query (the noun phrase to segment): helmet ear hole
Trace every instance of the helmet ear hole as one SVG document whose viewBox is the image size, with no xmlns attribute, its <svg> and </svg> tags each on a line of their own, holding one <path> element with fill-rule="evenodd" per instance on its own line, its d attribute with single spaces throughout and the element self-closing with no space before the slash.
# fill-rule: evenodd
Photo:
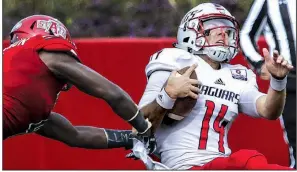
<svg viewBox="0 0 297 172">
<path fill-rule="evenodd" d="M 12 41 L 14 34 L 12 33 L 10 33 L 10 41 Z"/>
<path fill-rule="evenodd" d="M 189 53 L 193 53 L 193 49 L 189 47 L 188 46 L 188 51 Z"/>
<path fill-rule="evenodd" d="M 187 37 L 183 39 L 183 41 L 184 43 L 188 43 L 190 37 Z"/>
<path fill-rule="evenodd" d="M 10 35 L 10 44 L 12 44 L 18 41 L 18 38 L 16 34 L 12 33 Z"/>
</svg>

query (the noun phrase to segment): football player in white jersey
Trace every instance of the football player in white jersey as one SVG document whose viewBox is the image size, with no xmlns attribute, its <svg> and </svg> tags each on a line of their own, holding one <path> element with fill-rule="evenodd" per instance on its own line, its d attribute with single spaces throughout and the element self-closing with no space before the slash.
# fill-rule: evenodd
<svg viewBox="0 0 297 172">
<path fill-rule="evenodd" d="M 145 91 L 140 101 L 139 105 L 153 124 L 157 127 L 155 134 L 157 145 L 157 149 L 161 157 L 161 162 L 172 169 L 290 169 L 290 168 L 268 163 L 265 157 L 256 151 L 250 150 L 241 150 L 232 154 L 228 145 L 227 136 L 232 123 L 240 112 L 256 118 L 264 118 L 272 120 L 277 120 L 283 109 L 285 102 L 285 90 L 288 72 L 293 68 L 276 50 L 271 58 L 267 49 L 263 50 L 266 66 L 271 75 L 270 86 L 267 94 L 259 92 L 255 75 L 252 71 L 241 65 L 232 65 L 227 63 L 236 56 L 239 48 L 239 27 L 234 17 L 221 5 L 210 3 L 205 3 L 197 6 L 188 12 L 182 20 L 177 32 L 177 41 L 174 48 L 166 48 L 153 54 L 145 70 L 148 81 Z M 162 123 L 158 126 L 165 115 L 173 106 L 177 98 L 188 96 L 197 98 L 197 103 L 189 115 L 180 121 L 169 125 Z M 187 66 L 192 66 L 185 75 L 176 76 L 176 71 Z M 197 80 L 190 79 L 189 75 L 194 69 L 197 74 L 200 83 L 196 88 Z"/>
</svg>

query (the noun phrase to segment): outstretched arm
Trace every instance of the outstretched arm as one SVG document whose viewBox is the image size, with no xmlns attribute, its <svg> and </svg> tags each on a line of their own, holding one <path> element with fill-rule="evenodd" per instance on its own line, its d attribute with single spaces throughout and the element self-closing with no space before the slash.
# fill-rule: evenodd
<svg viewBox="0 0 297 172">
<path fill-rule="evenodd" d="M 120 117 L 127 121 L 140 133 L 144 133 L 150 128 L 150 124 L 145 120 L 142 114 L 138 109 L 136 105 L 132 100 L 129 95 L 118 86 L 107 79 L 95 71 L 84 65 L 79 62 L 66 53 L 60 52 L 54 52 L 40 51 L 39 55 L 41 59 L 54 74 L 59 77 L 68 81 L 82 91 L 88 94 L 98 98 L 104 99 Z"/>
<path fill-rule="evenodd" d="M 258 113 L 263 117 L 269 119 L 277 119 L 281 114 L 283 110 L 285 103 L 285 90 L 286 86 L 287 78 L 286 78 L 289 71 L 293 69 L 293 66 L 288 63 L 281 55 L 279 55 L 278 51 L 274 51 L 273 53 L 273 57 L 270 57 L 269 53 L 267 49 L 263 49 L 263 52 L 267 69 L 271 75 L 270 86 L 267 95 L 263 96 L 262 96 L 257 100 L 256 105 Z"/>
<path fill-rule="evenodd" d="M 133 143 L 131 135 L 132 131 L 130 130 L 114 130 L 94 127 L 88 126 L 73 126 L 66 118 L 59 114 L 52 111 L 47 121 L 40 129 L 36 131 L 36 133 L 45 137 L 53 139 L 64 143 L 71 147 L 75 147 L 91 149 L 100 149 L 115 148 L 119 148 L 123 147 L 130 148 L 133 146 Z"/>
</svg>

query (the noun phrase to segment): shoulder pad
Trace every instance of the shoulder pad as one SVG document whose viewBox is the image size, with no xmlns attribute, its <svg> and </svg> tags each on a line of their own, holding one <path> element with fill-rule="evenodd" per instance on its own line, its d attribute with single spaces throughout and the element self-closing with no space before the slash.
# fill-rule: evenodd
<svg viewBox="0 0 297 172">
<path fill-rule="evenodd" d="M 150 60 L 145 70 L 147 78 L 148 77 L 154 72 L 157 71 L 168 71 L 177 70 L 188 64 L 190 64 L 190 62 L 193 57 L 191 54 L 183 50 L 176 48 L 166 48 L 154 53 L 150 58 Z"/>
<path fill-rule="evenodd" d="M 38 40 L 39 42 L 36 47 L 37 50 L 41 50 L 42 49 L 48 51 L 62 51 L 67 53 L 74 57 L 79 61 L 80 61 L 78 57 L 77 50 L 77 49 L 74 43 L 71 42 L 60 37 L 49 35 L 47 36 L 41 36 Z"/>
</svg>

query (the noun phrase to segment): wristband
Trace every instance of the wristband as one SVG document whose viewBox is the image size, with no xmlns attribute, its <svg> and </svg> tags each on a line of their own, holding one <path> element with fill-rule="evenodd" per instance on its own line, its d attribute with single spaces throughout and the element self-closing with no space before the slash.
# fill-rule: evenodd
<svg viewBox="0 0 297 172">
<path fill-rule="evenodd" d="M 145 120 L 147 124 L 147 127 L 144 131 L 140 132 L 140 131 L 137 133 L 141 135 L 147 132 L 152 126 L 152 124 L 148 119 L 148 118 Z"/>
<path fill-rule="evenodd" d="M 158 95 L 156 99 L 156 102 L 162 107 L 166 109 L 172 109 L 175 103 L 175 100 L 177 99 L 174 99 L 170 98 L 168 94 L 166 92 L 164 88 L 163 88 L 159 94 Z"/>
<path fill-rule="evenodd" d="M 131 119 L 127 120 L 129 122 L 136 118 L 140 111 L 139 108 L 135 114 Z"/>
<path fill-rule="evenodd" d="M 284 90 L 286 88 L 287 80 L 287 75 L 284 79 L 280 80 L 279 80 L 275 78 L 272 76 L 271 75 L 270 86 L 273 90 L 280 91 Z"/>
<path fill-rule="evenodd" d="M 150 123 L 146 120 L 145 119 L 143 115 L 139 109 L 138 109 L 136 113 L 131 119 L 127 120 L 140 134 L 144 133 L 151 127 Z"/>
<path fill-rule="evenodd" d="M 133 146 L 132 131 L 130 130 L 120 130 L 104 129 L 105 135 L 106 133 L 107 141 L 107 147 L 110 148 L 115 148 L 126 147 L 124 148 L 129 149 L 133 148 Z"/>
</svg>

